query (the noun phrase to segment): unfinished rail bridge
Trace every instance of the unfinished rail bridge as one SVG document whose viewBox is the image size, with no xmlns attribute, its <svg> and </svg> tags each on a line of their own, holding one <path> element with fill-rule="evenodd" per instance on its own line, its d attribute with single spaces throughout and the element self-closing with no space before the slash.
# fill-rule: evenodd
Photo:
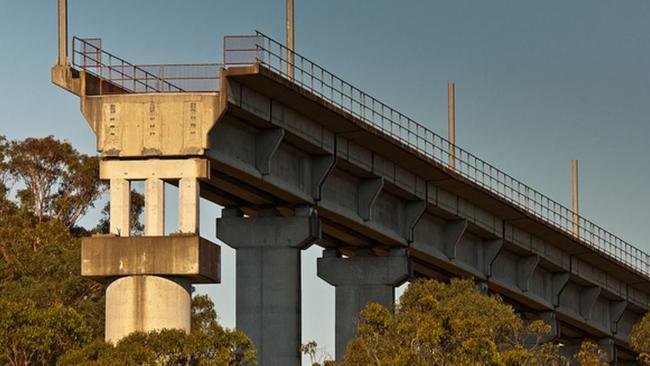
<svg viewBox="0 0 650 366">
<path fill-rule="evenodd" d="M 107 52 L 99 39 L 73 38 L 72 57 L 68 57 L 66 1 L 59 0 L 59 60 L 52 70 L 53 83 L 79 96 L 83 115 L 97 136 L 101 178 L 110 181 L 110 236 L 87 238 L 82 245 L 82 275 L 106 283 L 106 340 L 116 341 L 133 331 L 166 328 L 190 329 L 190 295 L 191 283 L 220 283 L 220 249 L 199 235 L 199 196 L 224 207 L 221 218 L 216 220 L 218 238 L 236 250 L 236 324 L 254 341 L 261 365 L 300 365 L 301 321 L 300 250 L 316 243 L 324 249 L 318 261 L 318 276 L 336 288 L 336 354 L 339 358 L 355 331 L 354 318 L 369 301 L 392 306 L 395 286 L 415 277 L 446 279 L 460 276 L 474 278 L 484 290 L 499 294 L 527 319 L 542 319 L 554 329 L 547 341 L 561 342 L 567 352 L 574 352 L 584 337 L 596 340 L 612 362 L 635 363 L 629 337 L 632 325 L 648 310 L 650 301 L 650 257 L 644 252 L 550 198 L 449 141 L 264 34 L 225 37 L 222 64 L 135 65 Z M 129 237 L 129 183 L 145 180 L 145 236 Z M 179 234 L 164 236 L 164 182 L 179 186 Z"/>
</svg>

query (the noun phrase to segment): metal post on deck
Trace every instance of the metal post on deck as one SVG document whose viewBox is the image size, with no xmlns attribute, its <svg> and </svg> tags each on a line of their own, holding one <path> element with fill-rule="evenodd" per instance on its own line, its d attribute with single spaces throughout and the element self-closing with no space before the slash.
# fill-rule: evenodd
<svg viewBox="0 0 650 366">
<path fill-rule="evenodd" d="M 578 160 L 572 160 L 572 197 L 573 219 L 573 234 L 575 238 L 579 237 L 579 205 L 578 172 Z"/>
<path fill-rule="evenodd" d="M 455 169 L 455 144 L 456 140 L 455 131 L 455 83 L 452 81 L 448 81 L 448 130 L 449 152 L 449 165 L 451 169 Z"/>
<path fill-rule="evenodd" d="M 294 76 L 294 35 L 294 0 L 286 0 L 286 33 L 287 55 L 287 75 L 290 80 L 293 80 Z"/>
<path fill-rule="evenodd" d="M 68 35 L 67 4 L 67 0 L 58 0 L 58 54 L 57 65 L 63 66 L 67 65 L 68 59 Z"/>
</svg>

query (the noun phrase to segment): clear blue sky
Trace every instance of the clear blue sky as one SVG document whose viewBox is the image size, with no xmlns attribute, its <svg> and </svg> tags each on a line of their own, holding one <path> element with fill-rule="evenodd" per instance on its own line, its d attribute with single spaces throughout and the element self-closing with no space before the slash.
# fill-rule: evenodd
<svg viewBox="0 0 650 366">
<path fill-rule="evenodd" d="M 647 235 L 650 213 L 650 196 L 646 189 L 650 176 L 650 2 L 644 0 L 544 0 L 406 1 L 296 0 L 296 51 L 445 136 L 446 132 L 446 81 L 452 79 L 457 85 L 457 143 L 562 203 L 570 205 L 570 159 L 581 160 L 581 211 L 587 217 L 639 247 L 650 251 Z M 70 35 L 102 37 L 105 49 L 135 63 L 220 62 L 222 35 L 251 33 L 256 29 L 282 41 L 284 0 L 126 0 L 106 1 L 70 0 Z M 78 98 L 49 84 L 49 70 L 56 57 L 56 0 L 3 1 L 0 17 L 0 133 L 12 138 L 52 135 L 67 140 L 84 153 L 94 153 L 94 136 L 79 112 Z M 320 250 L 313 248 L 304 254 L 304 340 L 315 339 L 333 354 L 333 289 L 315 277 L 314 260 Z M 224 248 L 224 284 L 199 288 L 213 296 L 224 324 L 234 326 L 234 286 L 233 251 Z M 219 208 L 203 203 L 202 232 L 214 241 L 214 220 Z M 90 226 L 97 216 L 94 212 L 82 222 Z"/>
</svg>

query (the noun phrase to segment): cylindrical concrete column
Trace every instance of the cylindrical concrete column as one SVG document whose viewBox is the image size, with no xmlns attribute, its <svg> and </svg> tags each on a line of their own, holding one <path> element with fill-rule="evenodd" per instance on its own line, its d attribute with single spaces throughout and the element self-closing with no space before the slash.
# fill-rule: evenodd
<svg viewBox="0 0 650 366">
<path fill-rule="evenodd" d="M 132 332 L 139 331 L 149 332 L 148 331 L 164 329 L 180 329 L 189 333 L 190 329 L 191 301 L 191 283 L 190 278 L 153 276 L 147 275 L 118 277 L 107 284 L 106 293 L 106 318 L 105 337 L 106 341 L 115 343 Z"/>
</svg>

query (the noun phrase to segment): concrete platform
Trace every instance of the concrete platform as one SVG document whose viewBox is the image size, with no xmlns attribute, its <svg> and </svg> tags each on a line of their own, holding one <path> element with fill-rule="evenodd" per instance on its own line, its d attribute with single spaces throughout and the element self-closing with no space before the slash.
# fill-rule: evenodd
<svg viewBox="0 0 650 366">
<path fill-rule="evenodd" d="M 219 246 L 197 235 L 186 235 L 128 237 L 106 236 L 96 236 L 82 239 L 82 264 L 81 268 L 82 276 L 100 281 L 110 277 L 137 275 L 175 276 L 189 278 L 192 283 L 220 283 L 221 267 Z"/>
</svg>

